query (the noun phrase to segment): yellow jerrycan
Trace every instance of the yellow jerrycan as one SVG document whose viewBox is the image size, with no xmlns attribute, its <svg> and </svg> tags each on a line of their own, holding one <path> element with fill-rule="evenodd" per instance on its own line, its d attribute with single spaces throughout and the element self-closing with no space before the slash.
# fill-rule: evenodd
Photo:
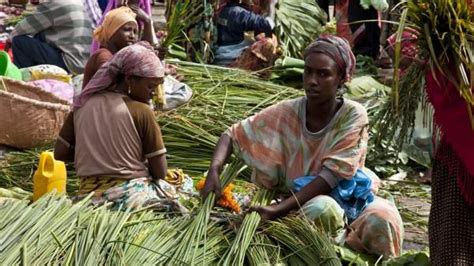
<svg viewBox="0 0 474 266">
<path fill-rule="evenodd" d="M 55 189 L 57 194 L 65 193 L 66 189 L 67 174 L 66 169 L 65 163 L 61 161 L 54 159 L 54 152 L 45 151 L 41 153 L 39 162 L 38 167 L 34 174 L 33 179 L 33 201 L 35 201 L 45 194 L 54 190 Z"/>
</svg>

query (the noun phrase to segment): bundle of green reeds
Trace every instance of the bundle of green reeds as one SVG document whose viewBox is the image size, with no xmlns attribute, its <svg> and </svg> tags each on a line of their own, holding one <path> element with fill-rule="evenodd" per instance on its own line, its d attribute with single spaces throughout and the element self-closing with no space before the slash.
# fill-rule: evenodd
<svg viewBox="0 0 474 266">
<path fill-rule="evenodd" d="M 194 22 L 195 18 L 199 16 L 202 11 L 198 8 L 199 4 L 199 1 L 183 0 L 176 1 L 167 1 L 167 8 L 166 12 L 167 18 L 166 30 L 167 34 L 160 44 L 163 47 L 169 48 L 172 44 L 178 44 L 186 40 L 185 37 L 185 32 L 188 27 Z"/>
<path fill-rule="evenodd" d="M 184 263 L 179 257 L 171 257 L 170 250 L 176 247 L 179 235 L 188 225 L 187 220 L 177 217 L 173 218 L 147 211 L 111 211 L 105 206 L 97 208 L 92 207 L 87 199 L 73 205 L 68 199 L 47 196 L 30 205 L 20 200 L 0 204 L 0 214 L 3 218 L 0 224 L 0 259 L 2 263 L 27 265 L 31 264 L 44 265 L 50 264 L 81 265 L 125 265 L 142 263 L 146 265 L 153 265 L 162 264 L 170 260 L 177 264 Z M 196 262 L 208 264 L 216 261 L 218 256 L 226 247 L 226 236 L 229 231 L 219 226 L 213 226 L 202 229 L 207 231 L 206 248 L 207 255 L 200 254 L 196 258 Z"/>
<path fill-rule="evenodd" d="M 261 220 L 261 216 L 255 212 L 251 212 L 246 215 L 239 229 L 235 238 L 230 247 L 222 258 L 220 262 L 224 265 L 244 265 L 244 261 L 246 256 L 248 247 L 249 247 L 256 232 L 258 226 Z M 252 201 L 252 206 L 258 205 L 265 206 L 269 205 L 273 197 L 273 192 L 266 190 L 259 190 L 255 195 Z"/>
<path fill-rule="evenodd" d="M 473 126 L 474 128 L 474 118 L 471 112 L 474 101 L 474 95 L 472 89 L 474 85 L 474 13 L 469 0 L 415 0 L 413 1 L 404 1 L 398 6 L 403 11 L 397 34 L 397 42 L 395 48 L 395 62 L 394 89 L 390 101 L 379 118 L 383 128 L 389 129 L 388 133 L 384 132 L 380 137 L 389 139 L 393 139 L 396 131 L 400 131 L 400 137 L 396 138 L 402 143 L 410 134 L 409 130 L 414 123 L 414 112 L 425 98 L 423 94 L 425 71 L 435 71 L 444 76 L 457 87 L 459 94 L 466 102 Z M 406 28 L 410 28 L 418 32 L 418 40 L 419 52 L 418 57 L 403 77 L 399 78 L 399 63 L 401 56 L 401 48 L 400 44 L 402 33 Z"/>
<path fill-rule="evenodd" d="M 328 236 L 322 231 L 315 226 L 312 222 L 305 218 L 300 216 L 288 216 L 276 221 L 272 221 L 266 231 L 267 235 L 283 247 L 286 255 L 284 259 L 288 261 L 288 264 L 301 265 L 342 265 L 336 253 L 335 249 L 331 246 L 331 242 Z"/>
<path fill-rule="evenodd" d="M 214 148 L 221 134 L 231 125 L 259 111 L 264 108 L 283 100 L 294 98 L 303 95 L 301 91 L 288 87 L 261 80 L 245 71 L 187 62 L 169 61 L 177 64 L 179 72 L 185 77 L 185 81 L 194 91 L 193 99 L 187 104 L 176 110 L 158 115 L 158 120 L 162 129 L 164 141 L 168 151 L 170 166 L 182 168 L 191 175 L 199 175 L 208 169 Z"/>
<path fill-rule="evenodd" d="M 179 73 L 185 77 L 185 82 L 193 89 L 194 95 L 192 101 L 176 110 L 158 114 L 157 119 L 162 129 L 164 141 L 168 151 L 168 162 L 171 167 L 179 167 L 192 176 L 199 176 L 208 169 L 214 148 L 219 137 L 228 127 L 246 117 L 251 115 L 268 106 L 283 100 L 299 97 L 302 92 L 292 88 L 261 80 L 249 73 L 240 70 L 187 62 L 168 61 L 177 64 Z M 7 187 L 17 186 L 32 191 L 32 176 L 37 165 L 40 152 L 45 149 L 51 149 L 51 146 L 34 150 L 14 152 L 8 154 L 5 162 L 0 163 L 0 186 Z M 77 191 L 78 183 L 71 163 L 68 167 L 68 192 Z"/>
<path fill-rule="evenodd" d="M 196 259 L 200 253 L 202 253 L 206 253 L 207 237 L 207 230 L 210 214 L 216 200 L 216 196 L 212 191 L 204 201 L 196 216 L 191 219 L 186 229 L 177 237 L 180 240 L 172 253 L 174 258 L 178 258 L 185 263 L 194 264 L 196 263 Z M 242 162 L 238 162 L 227 166 L 223 169 L 221 180 L 223 188 L 228 184 L 245 168 Z M 170 263 L 174 263 L 171 259 Z M 204 258 L 207 256 L 204 254 Z"/>
<path fill-rule="evenodd" d="M 275 23 L 276 24 L 275 31 L 280 44 L 283 49 L 283 55 L 298 58 L 303 58 L 303 51 L 309 43 L 310 43 L 321 33 L 326 29 L 322 26 L 327 23 L 327 14 L 317 5 L 315 1 L 309 0 L 280 0 L 277 7 Z"/>
<path fill-rule="evenodd" d="M 6 265 L 119 265 L 142 265 L 185 264 L 216 265 L 229 248 L 229 241 L 235 236 L 226 224 L 210 223 L 201 227 L 205 236 L 185 253 L 176 252 L 183 241 L 193 242 L 193 238 L 182 238 L 183 232 L 190 229 L 189 217 L 177 216 L 173 217 L 143 209 L 134 211 L 112 211 L 105 206 L 93 208 L 88 199 L 73 204 L 67 198 L 48 195 L 31 204 L 21 200 L 0 202 L 0 261 Z M 252 242 L 246 253 L 250 265 L 272 264 L 289 261 L 282 258 L 279 254 L 290 254 L 295 249 L 307 245 L 308 250 L 302 252 L 313 252 L 318 248 L 318 253 L 304 261 L 312 265 L 316 264 L 331 263 L 334 250 L 327 242 L 306 241 L 289 250 L 285 250 L 288 243 L 278 241 L 285 238 L 278 234 L 281 230 L 273 237 L 270 232 L 272 229 L 257 234 L 256 236 L 250 235 Z M 272 223 L 271 228 L 277 227 L 283 223 L 292 228 L 292 233 L 307 234 L 318 233 L 313 239 L 325 237 L 322 233 L 313 229 L 310 224 L 305 224 L 293 219 Z M 291 235 L 286 238 L 309 239 L 312 237 L 299 235 Z"/>
<path fill-rule="evenodd" d="M 257 232 L 253 237 L 250 245 L 247 251 L 246 258 L 248 265 L 283 265 L 284 261 L 282 257 L 282 249 L 279 244 L 272 241 L 269 236 L 262 232 Z"/>
</svg>

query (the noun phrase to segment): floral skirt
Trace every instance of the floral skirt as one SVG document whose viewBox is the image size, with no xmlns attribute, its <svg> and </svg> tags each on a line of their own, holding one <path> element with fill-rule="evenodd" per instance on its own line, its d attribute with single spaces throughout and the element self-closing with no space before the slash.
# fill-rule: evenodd
<svg viewBox="0 0 474 266">
<path fill-rule="evenodd" d="M 302 208 L 302 214 L 313 221 L 334 236 L 342 232 L 344 236 L 344 243 L 356 251 L 387 257 L 399 256 L 402 248 L 403 236 L 404 232 L 402 219 L 398 211 L 393 203 L 387 200 L 381 198 L 377 198 L 366 207 L 358 217 L 358 218 L 348 225 L 346 225 L 345 212 L 337 202 L 330 196 L 322 195 L 314 198 L 307 202 Z"/>
<path fill-rule="evenodd" d="M 150 178 L 146 177 L 131 179 L 124 179 L 104 177 L 84 177 L 80 179 L 80 187 L 77 199 L 81 199 L 86 197 L 93 193 L 91 200 L 92 204 L 97 205 L 110 204 L 112 209 L 136 209 L 146 207 L 151 207 L 166 211 L 175 211 L 184 212 L 187 210 L 178 202 L 178 195 L 174 186 L 162 180 L 153 183 Z"/>
</svg>

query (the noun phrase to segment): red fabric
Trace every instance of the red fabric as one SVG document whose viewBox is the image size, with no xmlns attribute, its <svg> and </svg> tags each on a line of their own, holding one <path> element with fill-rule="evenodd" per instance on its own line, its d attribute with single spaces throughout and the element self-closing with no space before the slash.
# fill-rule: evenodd
<svg viewBox="0 0 474 266">
<path fill-rule="evenodd" d="M 436 73 L 436 80 L 431 71 L 426 74 L 426 87 L 429 99 L 435 109 L 434 118 L 436 123 L 441 129 L 443 141 L 450 145 L 459 157 L 472 178 L 467 178 L 458 176 L 457 179 L 463 195 L 468 202 L 472 205 L 474 204 L 474 180 L 471 180 L 474 175 L 474 130 L 471 126 L 471 123 L 467 108 L 471 108 L 474 115 L 474 110 L 472 106 L 468 107 L 465 101 L 459 94 L 455 86 L 450 82 L 443 75 Z"/>
<path fill-rule="evenodd" d="M 418 37 L 419 33 L 415 30 L 410 28 L 407 28 L 407 29 L 403 31 L 401 39 L 401 52 L 403 56 L 408 58 L 412 58 L 412 59 L 417 57 L 419 51 L 418 42 Z M 393 33 L 387 40 L 389 47 L 394 47 L 396 44 L 396 37 L 397 33 Z"/>
<path fill-rule="evenodd" d="M 349 42 L 352 47 L 353 45 L 352 32 L 349 23 L 348 11 L 349 7 L 349 0 L 342 0 L 340 1 L 336 1 L 335 11 L 335 15 L 337 23 L 337 35 L 344 38 Z"/>
</svg>

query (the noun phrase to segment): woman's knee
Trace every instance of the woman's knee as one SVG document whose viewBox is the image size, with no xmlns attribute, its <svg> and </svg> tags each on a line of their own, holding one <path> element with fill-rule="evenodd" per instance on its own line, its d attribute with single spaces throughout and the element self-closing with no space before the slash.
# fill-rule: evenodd
<svg viewBox="0 0 474 266">
<path fill-rule="evenodd" d="M 28 45 L 28 44 L 32 38 L 26 35 L 19 35 L 12 38 L 12 48 L 19 47 L 27 47 Z"/>
<path fill-rule="evenodd" d="M 327 232 L 332 234 L 336 234 L 340 230 L 344 228 L 345 224 L 344 215 L 344 211 L 334 199 L 329 196 L 324 195 L 320 195 L 310 200 L 302 206 L 302 214 L 309 219 L 313 221 Z"/>
</svg>

